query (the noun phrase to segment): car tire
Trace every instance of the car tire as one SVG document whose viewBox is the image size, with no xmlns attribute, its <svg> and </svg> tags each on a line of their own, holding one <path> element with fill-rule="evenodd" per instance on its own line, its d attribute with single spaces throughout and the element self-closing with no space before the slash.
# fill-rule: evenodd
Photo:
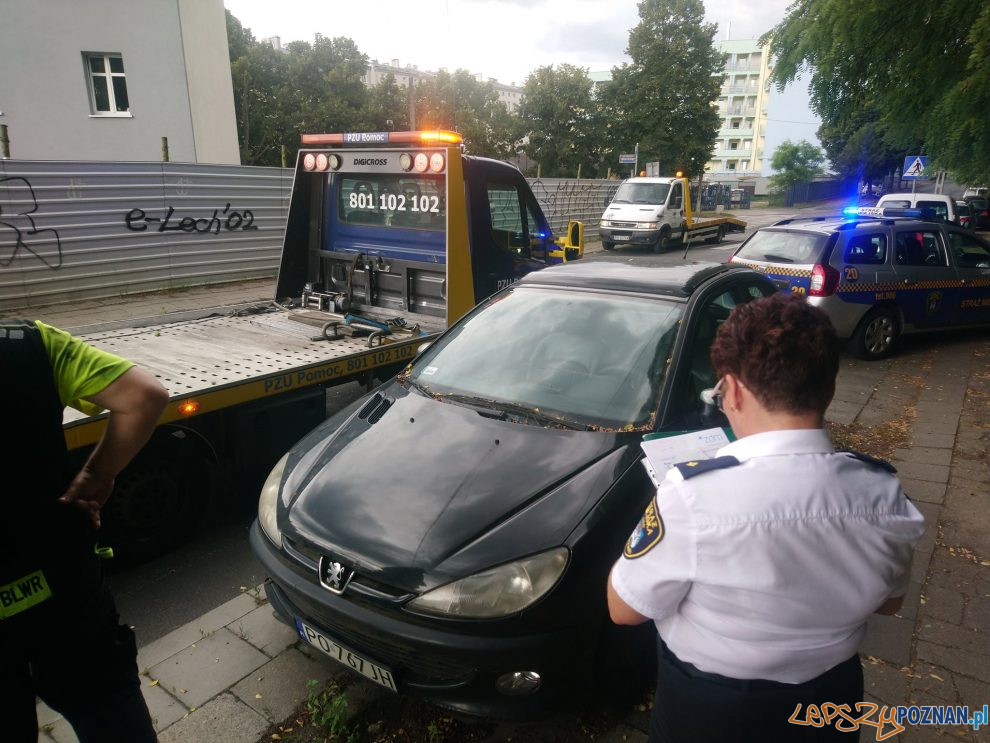
<svg viewBox="0 0 990 743">
<path fill-rule="evenodd" d="M 900 334 L 900 323 L 898 315 L 894 309 L 887 307 L 880 307 L 869 312 L 860 322 L 850 340 L 849 347 L 850 353 L 863 360 L 880 360 L 890 355 L 895 346 Z"/>
<path fill-rule="evenodd" d="M 604 250 L 609 251 L 613 250 L 615 246 L 614 243 L 606 242 L 602 241 L 602 246 Z"/>
<path fill-rule="evenodd" d="M 670 248 L 670 235 L 669 231 L 665 230 L 661 232 L 661 233 L 657 241 L 653 247 L 653 252 L 656 254 L 663 254 Z"/>
</svg>

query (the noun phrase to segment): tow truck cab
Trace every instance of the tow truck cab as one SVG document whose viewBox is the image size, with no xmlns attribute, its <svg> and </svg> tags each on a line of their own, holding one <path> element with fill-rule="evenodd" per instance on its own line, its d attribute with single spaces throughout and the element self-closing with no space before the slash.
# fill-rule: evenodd
<svg viewBox="0 0 990 743">
<path fill-rule="evenodd" d="M 583 252 L 583 228 L 579 222 L 570 222 L 566 238 L 555 240 L 548 222 L 520 170 L 509 164 L 463 154 L 460 135 L 449 132 L 376 132 L 304 135 L 297 160 L 277 287 L 277 297 L 301 297 L 305 306 L 322 311 L 398 314 L 449 324 L 487 296 L 515 282 L 533 270 L 579 258 Z"/>
</svg>

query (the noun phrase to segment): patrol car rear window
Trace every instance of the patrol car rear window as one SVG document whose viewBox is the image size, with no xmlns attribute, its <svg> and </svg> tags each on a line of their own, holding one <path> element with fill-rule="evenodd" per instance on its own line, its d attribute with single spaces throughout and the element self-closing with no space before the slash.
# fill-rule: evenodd
<svg viewBox="0 0 990 743">
<path fill-rule="evenodd" d="M 444 181 L 443 176 L 391 174 L 343 175 L 338 190 L 338 216 L 343 223 L 438 231 L 445 229 L 446 223 Z"/>
<path fill-rule="evenodd" d="M 849 236 L 843 255 L 845 264 L 862 265 L 881 265 L 886 263 L 887 257 L 887 238 L 885 234 L 879 233 L 872 234 L 857 234 Z"/>
<path fill-rule="evenodd" d="M 813 264 L 818 262 L 828 239 L 828 235 L 782 230 L 760 230 L 753 235 L 740 249 L 736 256 L 742 259 L 773 263 L 800 264 Z"/>
</svg>

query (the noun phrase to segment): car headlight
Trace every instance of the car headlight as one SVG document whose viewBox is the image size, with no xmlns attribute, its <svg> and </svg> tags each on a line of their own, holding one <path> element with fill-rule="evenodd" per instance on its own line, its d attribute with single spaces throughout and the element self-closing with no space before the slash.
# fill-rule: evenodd
<svg viewBox="0 0 990 743">
<path fill-rule="evenodd" d="M 279 500 L 280 487 L 283 473 L 288 457 L 288 452 L 278 462 L 271 471 L 262 487 L 258 509 L 258 519 L 263 531 L 273 544 L 280 548 L 282 547 L 281 533 L 277 525 L 277 508 Z"/>
<path fill-rule="evenodd" d="M 541 598 L 557 583 L 568 562 L 568 549 L 562 547 L 480 572 L 429 591 L 408 603 L 405 607 L 415 612 L 471 619 L 491 619 L 505 616 L 521 611 Z"/>
<path fill-rule="evenodd" d="M 607 220 L 603 220 L 601 221 L 600 222 L 600 227 L 608 228 L 612 226 L 611 221 Z"/>
</svg>

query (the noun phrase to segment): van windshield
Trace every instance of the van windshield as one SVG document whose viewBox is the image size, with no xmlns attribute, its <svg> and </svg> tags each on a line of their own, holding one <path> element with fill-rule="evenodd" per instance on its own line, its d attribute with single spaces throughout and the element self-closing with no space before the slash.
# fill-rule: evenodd
<svg viewBox="0 0 990 743">
<path fill-rule="evenodd" d="M 670 189 L 670 185 L 665 183 L 638 183 L 626 182 L 620 185 L 611 203 L 632 203 L 658 205 L 664 204 Z"/>
</svg>

